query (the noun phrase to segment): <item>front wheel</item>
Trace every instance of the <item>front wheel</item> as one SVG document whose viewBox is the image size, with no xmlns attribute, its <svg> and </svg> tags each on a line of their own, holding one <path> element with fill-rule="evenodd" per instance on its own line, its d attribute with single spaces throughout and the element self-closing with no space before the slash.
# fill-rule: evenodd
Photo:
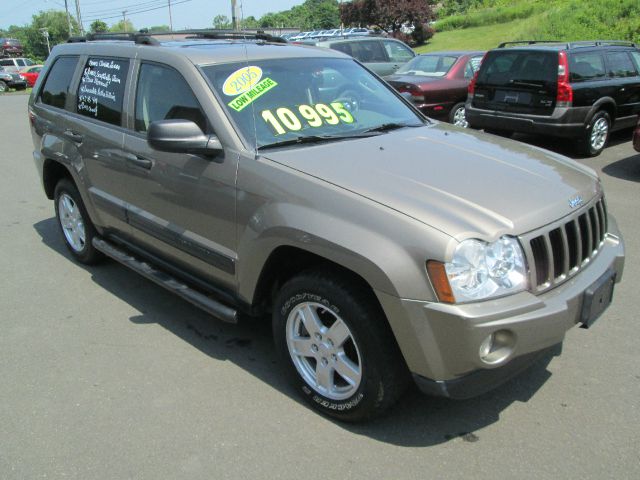
<svg viewBox="0 0 640 480">
<path fill-rule="evenodd" d="M 312 406 L 323 413 L 344 421 L 360 421 L 380 415 L 398 399 L 408 382 L 408 373 L 386 320 L 374 296 L 356 284 L 342 279 L 337 275 L 309 272 L 295 277 L 286 283 L 280 291 L 274 304 L 273 325 L 275 344 L 294 386 Z"/>
<path fill-rule="evenodd" d="M 463 128 L 468 128 L 469 124 L 466 118 L 466 111 L 464 102 L 460 102 L 453 107 L 449 115 L 449 122 L 455 125 L 459 126 Z"/>
<path fill-rule="evenodd" d="M 3 93 L 7 91 L 8 90 L 8 86 L 7 85 L 4 81 L 0 81 L 0 93 Z"/>
<path fill-rule="evenodd" d="M 583 153 L 589 156 L 597 156 L 603 151 L 608 141 L 610 132 L 611 121 L 608 113 L 604 111 L 599 111 L 594 116 L 589 123 L 580 147 Z"/>
</svg>

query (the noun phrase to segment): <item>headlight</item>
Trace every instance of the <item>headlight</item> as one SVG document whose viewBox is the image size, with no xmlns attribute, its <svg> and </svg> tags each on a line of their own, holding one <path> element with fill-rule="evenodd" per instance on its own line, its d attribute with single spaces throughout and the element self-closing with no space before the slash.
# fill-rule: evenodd
<svg viewBox="0 0 640 480">
<path fill-rule="evenodd" d="M 527 271 L 523 251 L 518 241 L 514 237 L 504 236 L 493 243 L 489 243 L 474 239 L 466 240 L 462 242 L 455 248 L 452 261 L 444 264 L 444 272 L 456 303 L 474 301 L 516 293 L 527 288 Z M 439 297 L 443 298 L 438 291 Z"/>
</svg>

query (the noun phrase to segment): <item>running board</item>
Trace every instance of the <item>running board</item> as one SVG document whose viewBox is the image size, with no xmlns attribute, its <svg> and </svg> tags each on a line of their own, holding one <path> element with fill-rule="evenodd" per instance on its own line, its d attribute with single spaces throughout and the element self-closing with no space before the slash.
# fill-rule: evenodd
<svg viewBox="0 0 640 480">
<path fill-rule="evenodd" d="M 233 323 L 237 323 L 237 310 L 221 303 L 192 288 L 163 271 L 156 269 L 150 264 L 137 259 L 118 247 L 98 237 L 94 237 L 92 243 L 95 248 L 107 256 L 135 271 L 148 279 L 181 297 L 197 307 L 226 322 Z"/>
</svg>

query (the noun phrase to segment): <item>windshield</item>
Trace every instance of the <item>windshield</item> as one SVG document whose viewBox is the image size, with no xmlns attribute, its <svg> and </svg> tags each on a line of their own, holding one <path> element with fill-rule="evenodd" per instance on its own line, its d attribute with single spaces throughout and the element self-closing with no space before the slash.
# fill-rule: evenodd
<svg viewBox="0 0 640 480">
<path fill-rule="evenodd" d="M 258 148 L 307 137 L 344 139 L 364 134 L 380 127 L 392 124 L 402 127 L 423 125 L 424 121 L 383 83 L 351 59 L 329 58 L 288 58 L 234 63 L 202 67 L 227 113 L 247 141 Z"/>
<path fill-rule="evenodd" d="M 448 55 L 420 55 L 415 57 L 397 70 L 397 74 L 430 76 L 433 77 L 444 77 L 459 57 Z"/>
</svg>

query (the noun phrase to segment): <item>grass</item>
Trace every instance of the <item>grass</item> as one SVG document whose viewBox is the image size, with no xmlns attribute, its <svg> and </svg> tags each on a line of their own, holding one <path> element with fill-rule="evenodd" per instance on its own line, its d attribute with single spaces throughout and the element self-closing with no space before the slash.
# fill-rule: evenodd
<svg viewBox="0 0 640 480">
<path fill-rule="evenodd" d="M 422 53 L 435 51 L 458 50 L 487 50 L 497 47 L 500 42 L 523 39 L 523 26 L 529 22 L 535 21 L 541 15 L 537 15 L 526 19 L 519 19 L 504 23 L 491 25 L 439 32 L 432 38 L 428 44 L 415 48 L 416 53 Z"/>
</svg>

